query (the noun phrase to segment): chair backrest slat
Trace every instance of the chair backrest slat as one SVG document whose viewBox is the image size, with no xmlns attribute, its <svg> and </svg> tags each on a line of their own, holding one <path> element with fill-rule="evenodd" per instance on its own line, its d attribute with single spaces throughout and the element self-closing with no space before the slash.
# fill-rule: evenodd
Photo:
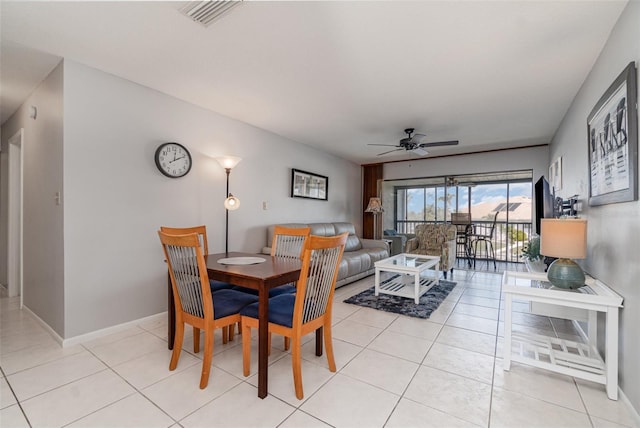
<svg viewBox="0 0 640 428">
<path fill-rule="evenodd" d="M 306 240 L 309 236 L 310 232 L 310 227 L 300 228 L 289 228 L 276 225 L 274 229 L 274 234 L 272 243 L 271 256 L 291 258 L 301 258 L 305 245 Z"/>
<path fill-rule="evenodd" d="M 302 270 L 296 295 L 294 322 L 306 323 L 323 315 L 329 308 L 332 301 L 340 262 L 348 236 L 348 232 L 337 236 L 329 237 L 310 236 L 305 247 Z"/>
<path fill-rule="evenodd" d="M 213 309 L 212 298 L 202 250 L 201 237 L 196 233 L 181 235 L 173 235 L 159 230 L 159 234 L 169 267 L 175 301 L 184 312 L 199 318 L 206 318 L 210 310 L 213 318 Z"/>
</svg>

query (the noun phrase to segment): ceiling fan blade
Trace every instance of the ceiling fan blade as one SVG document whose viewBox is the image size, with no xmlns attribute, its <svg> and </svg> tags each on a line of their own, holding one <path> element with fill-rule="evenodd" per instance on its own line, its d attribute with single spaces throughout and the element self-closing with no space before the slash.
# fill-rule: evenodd
<svg viewBox="0 0 640 428">
<path fill-rule="evenodd" d="M 403 151 L 406 149 L 402 148 L 397 148 L 399 149 L 396 149 L 388 151 L 381 153 L 380 153 L 376 156 L 380 156 L 383 155 L 397 151 Z"/>
<path fill-rule="evenodd" d="M 418 144 L 419 144 L 426 139 L 427 136 L 425 134 L 415 133 L 411 138 L 411 142 Z"/>
<path fill-rule="evenodd" d="M 373 144 L 371 143 L 366 145 L 375 146 L 381 146 L 394 147 L 398 147 L 400 146 L 389 144 Z"/>
<path fill-rule="evenodd" d="M 429 154 L 429 152 L 420 147 L 416 147 L 415 149 L 411 150 L 412 153 L 419 156 L 425 156 Z"/>
<path fill-rule="evenodd" d="M 460 144 L 458 140 L 453 140 L 449 141 L 445 141 L 428 143 L 423 143 L 418 146 L 422 148 L 428 147 L 449 146 L 456 145 Z"/>
</svg>

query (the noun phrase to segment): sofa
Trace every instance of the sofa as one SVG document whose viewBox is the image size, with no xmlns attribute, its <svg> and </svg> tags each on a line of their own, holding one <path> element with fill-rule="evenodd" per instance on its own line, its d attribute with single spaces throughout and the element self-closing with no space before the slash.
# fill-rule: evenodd
<svg viewBox="0 0 640 428">
<path fill-rule="evenodd" d="M 374 263 L 385 258 L 389 257 L 389 250 L 387 244 L 383 240 L 361 239 L 356 234 L 354 224 L 346 222 L 333 222 L 329 223 L 311 223 L 307 224 L 297 223 L 292 223 L 280 224 L 280 226 L 295 228 L 311 227 L 311 235 L 324 236 L 332 236 L 340 234 L 347 231 L 349 234 L 345 248 L 339 268 L 336 288 L 350 283 L 370 275 L 374 273 Z M 263 253 L 270 254 L 275 225 L 267 227 L 267 245 L 263 249 Z"/>
<path fill-rule="evenodd" d="M 456 261 L 456 240 L 457 230 L 456 226 L 448 223 L 426 223 L 415 226 L 415 237 L 407 241 L 405 248 L 405 253 L 421 254 L 440 257 L 440 269 L 444 274 L 444 278 L 447 279 L 447 272 L 450 271 L 453 277 L 453 268 Z"/>
</svg>

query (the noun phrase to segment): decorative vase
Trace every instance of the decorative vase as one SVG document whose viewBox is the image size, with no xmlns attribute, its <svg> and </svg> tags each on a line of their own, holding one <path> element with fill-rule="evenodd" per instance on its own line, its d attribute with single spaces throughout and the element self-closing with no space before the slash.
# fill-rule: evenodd
<svg viewBox="0 0 640 428">
<path fill-rule="evenodd" d="M 529 272 L 545 272 L 546 266 L 543 260 L 544 259 L 537 259 L 533 260 L 529 259 L 525 259 L 525 264 Z"/>
</svg>

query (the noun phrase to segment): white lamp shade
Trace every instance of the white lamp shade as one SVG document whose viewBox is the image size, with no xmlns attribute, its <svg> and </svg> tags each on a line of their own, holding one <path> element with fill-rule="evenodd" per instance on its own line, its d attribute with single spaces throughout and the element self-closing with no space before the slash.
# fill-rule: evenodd
<svg viewBox="0 0 640 428">
<path fill-rule="evenodd" d="M 240 200 L 231 194 L 228 195 L 230 196 L 226 198 L 224 202 L 224 207 L 228 210 L 235 210 L 239 208 L 240 206 Z"/>
<path fill-rule="evenodd" d="M 540 247 L 540 253 L 546 256 L 570 259 L 582 259 L 586 258 L 587 252 L 587 221 L 583 219 L 541 219 Z"/>
<path fill-rule="evenodd" d="M 232 156 L 220 156 L 222 157 L 217 157 L 215 158 L 221 166 L 225 169 L 232 169 L 242 160 L 240 157 Z"/>
</svg>

